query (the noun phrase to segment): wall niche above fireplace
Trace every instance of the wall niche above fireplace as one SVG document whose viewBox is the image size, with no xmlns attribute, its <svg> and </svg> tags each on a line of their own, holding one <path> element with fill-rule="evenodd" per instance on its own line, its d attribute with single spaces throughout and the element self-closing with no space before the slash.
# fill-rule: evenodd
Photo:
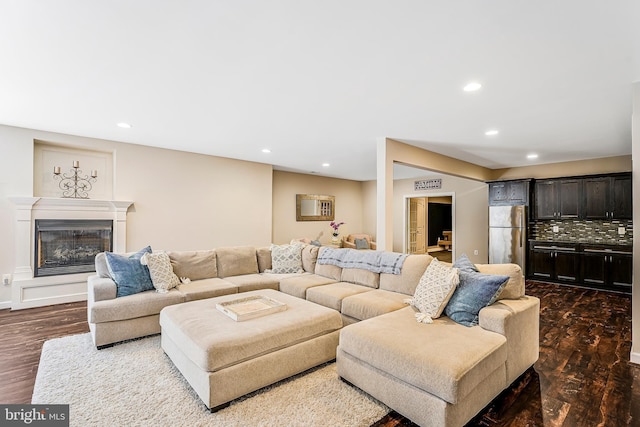
<svg viewBox="0 0 640 427">
<path fill-rule="evenodd" d="M 90 175 L 92 170 L 97 172 L 98 178 L 92 185 L 88 198 L 96 200 L 109 200 L 113 198 L 113 167 L 114 161 L 112 152 L 104 152 L 85 149 L 75 147 L 73 148 L 50 142 L 35 140 L 34 145 L 34 196 L 61 198 L 64 193 L 60 186 L 60 180 L 54 178 L 54 167 L 60 167 L 61 174 L 71 174 L 74 161 L 78 161 L 82 172 L 80 176 Z"/>
<path fill-rule="evenodd" d="M 95 271 L 94 262 L 96 254 L 105 251 L 111 251 L 113 244 L 113 220 L 78 220 L 56 219 L 40 219 L 35 221 L 35 235 L 34 277 L 51 276 L 55 275 L 70 274 Z"/>
</svg>

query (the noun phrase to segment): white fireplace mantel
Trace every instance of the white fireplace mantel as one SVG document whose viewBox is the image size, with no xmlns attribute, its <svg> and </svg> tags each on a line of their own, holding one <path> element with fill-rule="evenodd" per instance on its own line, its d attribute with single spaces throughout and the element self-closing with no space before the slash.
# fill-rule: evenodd
<svg viewBox="0 0 640 427">
<path fill-rule="evenodd" d="M 34 277 L 34 239 L 35 221 L 39 219 L 96 219 L 113 221 L 113 252 L 126 252 L 126 231 L 127 211 L 134 202 L 126 201 L 32 197 L 9 197 L 15 208 L 14 224 L 15 246 L 15 265 L 12 286 L 12 309 L 27 308 L 82 300 L 86 299 L 86 279 L 91 273 L 87 273 L 42 277 Z"/>
</svg>

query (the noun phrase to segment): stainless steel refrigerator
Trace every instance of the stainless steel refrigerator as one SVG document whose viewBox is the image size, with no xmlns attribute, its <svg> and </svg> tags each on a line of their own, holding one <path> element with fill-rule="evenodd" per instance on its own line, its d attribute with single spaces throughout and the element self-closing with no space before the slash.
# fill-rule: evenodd
<svg viewBox="0 0 640 427">
<path fill-rule="evenodd" d="M 489 263 L 514 263 L 520 265 L 524 274 L 526 265 L 527 223 L 526 206 L 522 205 L 515 206 L 489 206 Z"/>
</svg>

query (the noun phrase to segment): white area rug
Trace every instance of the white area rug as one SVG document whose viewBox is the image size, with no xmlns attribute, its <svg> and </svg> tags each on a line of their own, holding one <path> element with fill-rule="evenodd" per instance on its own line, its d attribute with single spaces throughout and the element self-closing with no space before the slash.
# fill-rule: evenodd
<svg viewBox="0 0 640 427">
<path fill-rule="evenodd" d="M 93 345 L 89 333 L 46 341 L 44 345 L 31 403 L 44 404 L 70 404 L 71 426 L 273 426 L 277 425 L 298 426 L 369 426 L 389 412 L 388 408 L 355 388 L 344 383 L 337 376 L 334 363 L 324 365 L 308 373 L 296 376 L 236 400 L 227 408 L 212 415 L 160 347 L 160 337 L 156 336 L 128 342 L 98 351 Z"/>
</svg>

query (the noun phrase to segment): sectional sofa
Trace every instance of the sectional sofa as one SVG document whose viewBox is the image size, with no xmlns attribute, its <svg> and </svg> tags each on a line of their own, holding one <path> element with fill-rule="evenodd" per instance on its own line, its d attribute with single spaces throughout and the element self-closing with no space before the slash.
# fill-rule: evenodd
<svg viewBox="0 0 640 427">
<path fill-rule="evenodd" d="M 160 333 L 159 314 L 164 307 L 184 302 L 261 289 L 274 289 L 333 309 L 341 313 L 343 323 L 336 355 L 338 373 L 342 379 L 358 387 L 420 425 L 462 426 L 530 367 L 538 359 L 539 327 L 539 299 L 524 295 L 524 277 L 516 264 L 476 265 L 481 273 L 508 275 L 509 279 L 496 302 L 480 310 L 478 326 L 469 327 L 461 325 L 444 316 L 426 324 L 417 322 L 414 308 L 406 304 L 433 258 L 428 255 L 410 255 L 405 258 L 399 274 L 378 273 L 358 268 L 345 268 L 317 262 L 319 252 L 326 249 L 308 245 L 302 249 L 300 273 L 278 274 L 269 273 L 272 264 L 270 248 L 232 247 L 203 251 L 168 252 L 175 274 L 191 279 L 166 293 L 152 291 L 116 298 L 116 284 L 111 278 L 103 254 L 96 256 L 96 275 L 88 278 L 88 320 L 95 345 L 100 348 L 128 339 Z"/>
</svg>

